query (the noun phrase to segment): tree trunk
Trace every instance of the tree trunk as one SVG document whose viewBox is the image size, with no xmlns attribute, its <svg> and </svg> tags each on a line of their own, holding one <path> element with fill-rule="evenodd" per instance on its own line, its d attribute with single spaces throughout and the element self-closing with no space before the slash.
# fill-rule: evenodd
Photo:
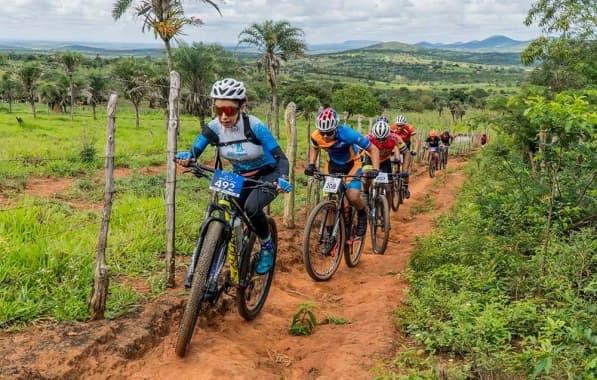
<svg viewBox="0 0 597 380">
<path fill-rule="evenodd" d="M 71 122 L 74 118 L 74 90 L 72 74 L 69 74 L 70 88 L 70 102 L 71 100 L 70 109 L 70 116 Z"/>
<path fill-rule="evenodd" d="M 287 154 L 289 161 L 289 181 L 295 188 L 295 174 L 297 151 L 297 141 L 296 118 L 296 105 L 294 102 L 290 102 L 286 107 L 285 116 L 285 122 L 287 137 Z M 295 228 L 295 214 L 294 210 L 295 206 L 295 191 L 285 195 L 285 206 L 284 210 L 283 223 L 287 228 L 291 229 Z"/>
<path fill-rule="evenodd" d="M 32 114 L 34 119 L 36 118 L 35 101 L 34 97 L 30 97 L 30 103 L 32 110 Z"/>
<path fill-rule="evenodd" d="M 96 120 L 97 120 L 96 113 L 96 105 L 94 101 L 92 104 L 92 109 L 93 119 Z"/>
<path fill-rule="evenodd" d="M 281 139 L 280 138 L 279 116 L 279 109 L 278 105 L 277 92 L 275 87 L 273 87 L 272 90 L 272 105 L 273 109 L 274 125 L 274 133 L 277 140 Z"/>
<path fill-rule="evenodd" d="M 139 128 L 140 124 L 139 119 L 139 103 L 135 102 L 132 104 L 134 105 L 135 113 L 135 127 L 138 128 Z"/>
<path fill-rule="evenodd" d="M 166 283 L 168 287 L 175 287 L 175 196 L 176 180 L 176 162 L 177 140 L 179 121 L 180 83 L 180 76 L 176 71 L 170 71 L 169 112 L 167 154 L 166 204 L 166 256 L 165 260 L 166 268 Z"/>
<path fill-rule="evenodd" d="M 106 173 L 106 179 L 104 199 L 104 207 L 101 227 L 96 252 L 96 264 L 94 281 L 90 303 L 90 312 L 92 320 L 104 319 L 105 308 L 109 285 L 109 270 L 105 260 L 105 252 L 107 245 L 107 239 L 111 213 L 113 189 L 114 153 L 115 119 L 117 100 L 117 95 L 112 93 L 108 105 L 108 115 L 107 132 L 106 155 L 105 165 Z"/>
</svg>

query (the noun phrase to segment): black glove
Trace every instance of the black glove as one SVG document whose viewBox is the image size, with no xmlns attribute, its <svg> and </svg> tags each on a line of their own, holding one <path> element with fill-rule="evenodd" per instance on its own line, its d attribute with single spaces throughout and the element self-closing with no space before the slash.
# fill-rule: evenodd
<svg viewBox="0 0 597 380">
<path fill-rule="evenodd" d="M 416 156 L 417 154 L 417 152 L 413 150 L 413 151 L 410 152 L 412 156 Z"/>
<path fill-rule="evenodd" d="M 371 169 L 364 172 L 364 176 L 369 179 L 373 179 L 377 177 L 379 173 L 379 170 L 373 169 Z"/>
<path fill-rule="evenodd" d="M 310 164 L 305 168 L 304 173 L 305 175 L 309 176 L 313 176 L 317 171 L 316 165 Z"/>
</svg>

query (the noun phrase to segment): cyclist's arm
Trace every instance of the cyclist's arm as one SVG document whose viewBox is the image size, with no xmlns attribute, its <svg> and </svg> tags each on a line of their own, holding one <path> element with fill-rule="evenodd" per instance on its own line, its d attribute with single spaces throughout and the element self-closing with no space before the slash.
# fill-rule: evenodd
<svg viewBox="0 0 597 380">
<path fill-rule="evenodd" d="M 317 146 L 312 146 L 312 149 L 310 150 L 307 164 L 310 165 L 315 165 L 320 152 L 320 148 Z"/>
<path fill-rule="evenodd" d="M 258 140 L 262 143 L 263 147 L 269 151 L 277 162 L 277 171 L 279 175 L 288 176 L 289 170 L 289 162 L 287 157 L 280 147 L 277 141 L 273 136 L 266 126 L 257 119 L 256 125 L 252 127 Z"/>
<path fill-rule="evenodd" d="M 404 171 L 408 171 L 411 161 L 412 157 L 410 152 L 407 147 L 403 142 L 400 147 L 396 146 L 395 149 L 395 154 L 398 155 L 401 153 L 403 156 L 403 164 L 402 166 Z"/>
<path fill-rule="evenodd" d="M 379 170 L 379 149 L 373 144 L 369 144 L 369 147 L 365 150 L 368 152 L 371 159 L 372 165 L 375 170 Z"/>
</svg>

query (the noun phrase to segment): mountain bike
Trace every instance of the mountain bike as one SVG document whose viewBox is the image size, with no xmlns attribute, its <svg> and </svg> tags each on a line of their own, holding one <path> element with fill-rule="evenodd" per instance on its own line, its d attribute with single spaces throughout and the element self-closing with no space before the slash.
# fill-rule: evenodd
<svg viewBox="0 0 597 380">
<path fill-rule="evenodd" d="M 445 169 L 446 158 L 447 152 L 444 147 L 445 146 L 440 146 L 438 149 L 438 162 L 437 166 L 438 170 L 442 170 Z"/>
<path fill-rule="evenodd" d="M 402 171 L 402 161 L 392 161 L 392 172 L 389 177 L 390 183 L 390 189 L 388 194 L 387 192 L 387 197 L 393 211 L 398 211 L 400 206 L 403 202 L 406 196 L 406 187 L 404 178 L 400 175 Z"/>
<path fill-rule="evenodd" d="M 432 178 L 435 176 L 435 172 L 437 168 L 437 160 L 435 155 L 433 151 L 429 150 L 428 157 L 428 172 L 430 177 Z"/>
<path fill-rule="evenodd" d="M 231 290 L 236 289 L 236 303 L 239 314 L 246 320 L 251 321 L 259 314 L 265 303 L 272 283 L 277 251 L 277 230 L 275 222 L 271 217 L 267 218 L 274 250 L 274 265 L 270 271 L 263 275 L 257 275 L 255 271 L 260 252 L 260 244 L 251 221 L 236 200 L 245 182 L 252 188 L 266 188 L 276 192 L 276 185 L 270 183 L 247 178 L 231 173 L 192 162 L 190 172 L 199 178 L 211 179 L 210 189 L 213 190 L 191 259 L 191 263 L 188 270 L 185 286 L 190 285 L 189 299 L 184 310 L 178 334 L 175 350 L 177 355 L 182 357 L 186 355 L 202 305 L 209 303 L 215 304 L 223 292 L 229 294 Z M 224 268 L 227 260 L 229 265 Z"/>
<path fill-rule="evenodd" d="M 321 190 L 328 195 L 311 210 L 305 226 L 303 242 L 303 259 L 306 271 L 315 281 L 325 281 L 330 279 L 338 268 L 343 253 L 347 266 L 353 267 L 358 264 L 362 252 L 364 239 L 356 235 L 357 229 L 357 211 L 345 197 L 346 186 L 344 182 L 345 179 L 357 177 L 352 175 L 315 173 L 314 178 L 321 181 L 325 180 Z"/>
<path fill-rule="evenodd" d="M 448 152 L 449 146 L 448 144 L 444 144 L 442 151 L 443 152 L 441 157 L 440 160 L 440 165 L 442 170 L 446 169 L 448 160 Z"/>
<path fill-rule="evenodd" d="M 368 201 L 368 214 L 373 252 L 377 254 L 384 254 L 388 243 L 390 227 L 389 207 L 386 195 L 386 190 L 390 182 L 389 177 L 393 175 L 388 173 L 380 172 L 374 180 L 370 190 Z"/>
</svg>

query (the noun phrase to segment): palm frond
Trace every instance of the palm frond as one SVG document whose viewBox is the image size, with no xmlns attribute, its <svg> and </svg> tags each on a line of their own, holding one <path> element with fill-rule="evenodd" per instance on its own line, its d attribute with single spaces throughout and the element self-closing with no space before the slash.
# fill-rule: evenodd
<svg viewBox="0 0 597 380">
<path fill-rule="evenodd" d="M 131 6 L 134 0 L 117 0 L 114 4 L 112 11 L 112 16 L 114 20 L 117 20 L 121 18 Z"/>
</svg>

